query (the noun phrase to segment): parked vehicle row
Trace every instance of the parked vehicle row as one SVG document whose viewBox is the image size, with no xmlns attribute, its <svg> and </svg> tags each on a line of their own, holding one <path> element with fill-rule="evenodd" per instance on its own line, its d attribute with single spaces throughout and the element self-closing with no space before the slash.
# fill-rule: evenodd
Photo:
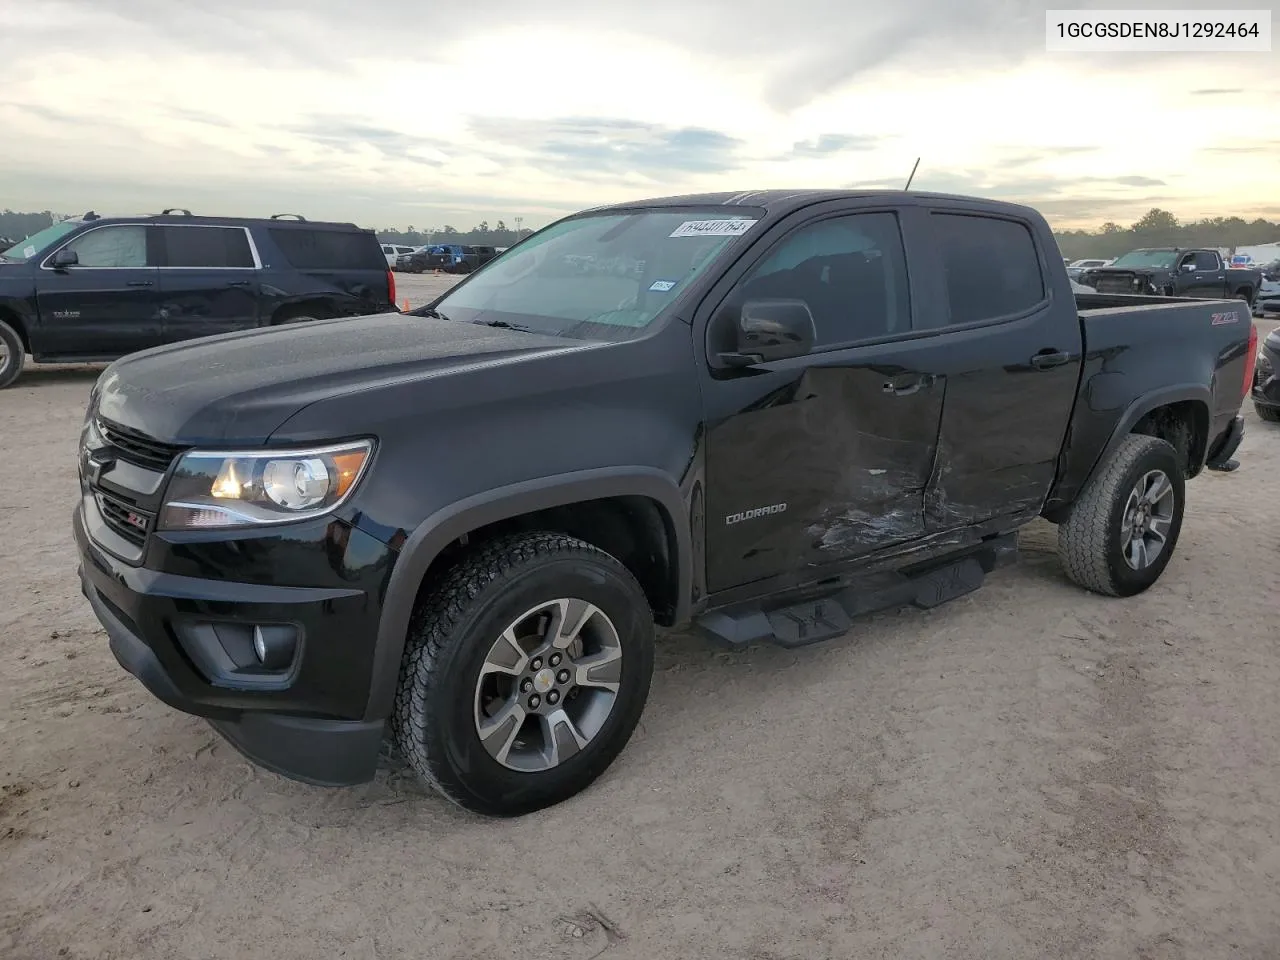
<svg viewBox="0 0 1280 960">
<path fill-rule="evenodd" d="M 90 395 L 79 457 L 81 495 L 73 520 L 83 590 L 120 664 L 169 706 L 206 718 L 251 760 L 304 781 L 335 786 L 371 779 L 386 730 L 418 775 L 460 805 L 486 814 L 517 815 L 569 798 L 595 780 L 624 749 L 643 712 L 654 665 L 654 626 L 693 626 L 729 646 L 768 641 L 792 648 L 845 634 L 855 616 L 904 604 L 932 607 L 976 590 L 989 572 L 1017 558 L 1017 530 L 1040 516 L 1056 524 L 1064 572 L 1085 590 L 1133 597 L 1158 580 L 1178 545 L 1187 481 L 1207 469 L 1231 469 L 1244 429 L 1239 407 L 1255 382 L 1256 329 L 1240 301 L 1074 293 L 1047 222 L 1025 206 L 925 193 L 786 190 L 668 198 L 593 209 L 552 224 L 420 309 L 289 329 L 240 332 L 137 353 L 107 368 Z M 213 379 L 191 375 L 207 368 L 235 371 Z"/>
<path fill-rule="evenodd" d="M 395 283 L 374 233 L 351 224 L 311 221 L 292 215 L 277 215 L 267 220 L 193 216 L 188 210 L 168 210 L 157 216 L 106 218 L 92 213 L 62 221 L 0 252 L 0 389 L 18 380 L 28 354 L 37 362 L 108 362 L 139 350 L 216 334 L 335 317 L 379 313 L 395 308 Z"/>
<path fill-rule="evenodd" d="M 430 270 L 438 270 L 449 273 L 469 274 L 497 257 L 497 250 L 493 246 L 446 244 L 434 244 L 412 249 L 397 256 L 394 267 L 398 271 L 417 274 Z"/>
</svg>

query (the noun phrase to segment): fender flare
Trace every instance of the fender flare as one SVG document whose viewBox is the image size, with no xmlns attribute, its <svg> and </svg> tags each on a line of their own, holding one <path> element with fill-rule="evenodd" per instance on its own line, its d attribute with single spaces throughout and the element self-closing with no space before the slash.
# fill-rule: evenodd
<svg viewBox="0 0 1280 960">
<path fill-rule="evenodd" d="M 1101 466 L 1109 461 L 1122 441 L 1139 421 L 1154 409 L 1180 402 L 1193 401 L 1202 404 L 1211 429 L 1212 421 L 1213 394 L 1209 388 L 1201 384 L 1188 383 L 1156 389 L 1140 396 L 1129 404 L 1119 419 L 1103 449 L 1090 468 L 1080 489 L 1087 485 Z M 1205 436 L 1206 449 L 1210 438 Z"/>
<path fill-rule="evenodd" d="M 401 548 L 383 596 L 373 659 L 365 720 L 385 719 L 391 711 L 412 612 L 423 577 L 432 562 L 448 544 L 478 527 L 540 510 L 584 501 L 621 496 L 641 496 L 654 500 L 667 515 L 669 531 L 676 541 L 672 559 L 677 565 L 676 623 L 689 618 L 692 586 L 692 535 L 680 489 L 675 479 L 655 468 L 632 466 L 593 469 L 535 479 L 476 494 L 433 513 L 416 528 Z"/>
</svg>

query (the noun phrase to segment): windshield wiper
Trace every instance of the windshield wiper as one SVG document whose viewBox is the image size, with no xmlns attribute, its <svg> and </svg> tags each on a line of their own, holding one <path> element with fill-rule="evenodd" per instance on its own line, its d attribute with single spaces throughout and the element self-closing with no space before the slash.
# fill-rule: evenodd
<svg viewBox="0 0 1280 960">
<path fill-rule="evenodd" d="M 423 307 L 408 312 L 412 315 L 421 316 L 437 319 L 445 320 L 447 321 L 451 319 L 439 311 L 432 308 Z"/>
<path fill-rule="evenodd" d="M 471 322 L 481 325 L 491 327 L 515 330 L 521 332 L 533 332 L 529 327 L 512 323 L 498 319 L 494 319 L 482 320 L 478 319 Z"/>
</svg>

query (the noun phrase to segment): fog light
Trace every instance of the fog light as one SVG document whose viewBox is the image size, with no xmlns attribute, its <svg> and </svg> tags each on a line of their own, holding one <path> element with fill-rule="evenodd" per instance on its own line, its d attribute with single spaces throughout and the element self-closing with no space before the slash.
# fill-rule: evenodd
<svg viewBox="0 0 1280 960">
<path fill-rule="evenodd" d="M 259 663 L 268 670 L 281 670 L 289 666 L 294 657 L 295 633 L 291 627 L 272 627 L 254 626 L 253 631 L 252 647 Z"/>
</svg>

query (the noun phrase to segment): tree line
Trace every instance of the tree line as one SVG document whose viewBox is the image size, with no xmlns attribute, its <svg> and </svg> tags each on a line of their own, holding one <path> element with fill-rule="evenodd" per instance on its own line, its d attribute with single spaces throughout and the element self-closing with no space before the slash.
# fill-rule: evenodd
<svg viewBox="0 0 1280 960">
<path fill-rule="evenodd" d="M 1249 220 L 1236 216 L 1181 222 L 1169 211 L 1154 208 L 1127 228 L 1110 221 L 1093 231 L 1083 230 L 1054 231 L 1064 256 L 1073 259 L 1089 257 L 1113 258 L 1135 248 L 1168 246 L 1226 248 L 1253 245 L 1280 241 L 1280 224 L 1260 218 Z M 434 243 L 474 244 L 508 247 L 534 231 L 527 229 L 512 230 L 500 219 L 492 226 L 485 220 L 465 233 L 450 224 L 437 229 L 409 226 L 404 229 L 388 228 L 375 231 L 382 242 L 416 246 Z M 0 237 L 15 243 L 65 217 L 50 211 L 22 213 L 7 209 L 0 211 Z"/>
<path fill-rule="evenodd" d="M 1054 231 L 1063 255 L 1071 259 L 1096 258 L 1115 258 L 1133 249 L 1149 247 L 1215 248 L 1233 250 L 1238 247 L 1280 242 L 1280 223 L 1258 218 L 1247 221 L 1239 216 L 1211 218 L 1181 223 L 1171 212 L 1154 207 L 1137 221 L 1126 228 L 1109 221 L 1094 231 Z"/>
<path fill-rule="evenodd" d="M 391 228 L 379 229 L 377 234 L 381 242 L 417 246 L 436 244 L 483 245 L 498 247 L 508 247 L 535 231 L 527 228 L 517 230 L 510 228 L 500 219 L 492 228 L 487 221 L 483 221 L 469 231 L 461 231 L 451 225 L 438 228 L 416 228 L 411 225 L 402 230 Z"/>
</svg>

